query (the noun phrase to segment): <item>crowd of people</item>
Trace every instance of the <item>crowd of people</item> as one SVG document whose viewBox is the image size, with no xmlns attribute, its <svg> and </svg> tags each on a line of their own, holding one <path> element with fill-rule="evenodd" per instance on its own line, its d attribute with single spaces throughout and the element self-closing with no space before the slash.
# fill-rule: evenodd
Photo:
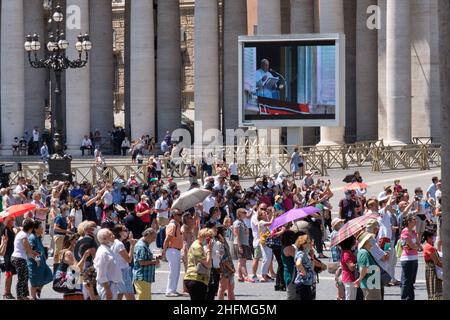
<svg viewBox="0 0 450 320">
<path fill-rule="evenodd" d="M 229 165 L 222 164 L 216 168 L 217 176 L 209 176 L 200 184 L 194 165 L 188 166 L 190 190 L 201 188 L 209 191 L 208 197 L 189 208 L 171 208 L 182 195 L 172 178 L 165 182 L 161 179 L 157 158 L 150 158 L 146 184 L 139 183 L 132 174 L 127 180 L 122 176 L 112 181 L 105 180 L 93 185 L 89 182 L 48 182 L 44 179 L 39 186 L 34 186 L 29 179 L 19 178 L 17 187 L 1 189 L 0 211 L 17 204 L 32 203 L 37 207 L 22 217 L 6 217 L 1 228 L 0 264 L 5 275 L 4 299 L 40 299 L 43 286 L 49 285 L 66 299 L 103 300 L 148 300 L 152 298 L 152 285 L 155 281 L 156 270 L 163 262 L 168 264 L 166 298 L 188 296 L 193 300 L 235 299 L 235 281 L 246 283 L 273 282 L 275 291 L 286 292 L 286 298 L 293 300 L 312 300 L 316 298 L 316 285 L 320 274 L 327 270 L 335 275 L 337 300 L 366 300 L 383 299 L 385 286 L 401 286 L 401 299 L 412 301 L 420 251 L 426 264 L 426 285 L 429 299 L 442 299 L 442 267 L 440 234 L 441 204 L 440 180 L 436 177 L 425 193 L 417 187 L 411 195 L 397 181 L 375 197 L 369 197 L 364 187 L 346 191 L 336 210 L 331 204 L 331 181 L 315 177 L 316 172 L 304 171 L 301 156 L 294 154 L 291 161 L 293 176 L 261 176 L 248 188 L 242 187 L 235 161 Z M 373 219 L 366 219 L 364 228 L 330 248 L 331 257 L 325 255 L 326 243 L 339 235 L 339 230 L 352 221 L 365 215 L 375 215 Z M 313 206 L 318 212 L 275 229 L 271 228 L 273 221 L 289 210 Z M 363 183 L 362 177 L 357 172 L 343 180 L 350 183 Z M 397 260 L 401 262 L 402 272 L 400 282 L 394 273 Z M 12 278 L 17 276 L 15 297 L 12 288 Z M 183 288 L 177 287 L 184 267 Z M 208 172 L 210 163 L 202 163 L 202 171 Z M 46 233 L 51 241 L 47 247 L 43 244 Z M 247 261 L 251 261 L 251 270 L 247 268 Z M 333 219 L 332 211 L 339 215 Z"/>
</svg>

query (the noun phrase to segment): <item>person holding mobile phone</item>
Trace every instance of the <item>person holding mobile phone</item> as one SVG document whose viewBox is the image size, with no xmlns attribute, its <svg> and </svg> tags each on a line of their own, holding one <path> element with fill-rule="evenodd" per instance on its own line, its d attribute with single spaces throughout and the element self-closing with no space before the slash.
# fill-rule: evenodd
<svg viewBox="0 0 450 320">
<path fill-rule="evenodd" d="M 184 282 L 187 289 L 192 300 L 206 300 L 208 287 L 212 264 L 212 255 L 213 243 L 212 239 L 214 235 L 212 230 L 206 228 L 199 231 L 197 239 L 191 246 L 188 253 L 188 268 L 184 278 Z M 206 250 L 204 249 L 204 245 L 206 246 Z"/>
<path fill-rule="evenodd" d="M 133 284 L 136 291 L 136 300 L 151 300 L 152 298 L 151 287 L 153 282 L 155 282 L 155 269 L 160 263 L 160 259 L 154 257 L 152 252 L 150 246 L 156 239 L 156 230 L 149 228 L 143 232 L 142 237 L 136 244 L 134 248 L 134 252 L 133 256 L 134 260 L 133 271 Z"/>
</svg>

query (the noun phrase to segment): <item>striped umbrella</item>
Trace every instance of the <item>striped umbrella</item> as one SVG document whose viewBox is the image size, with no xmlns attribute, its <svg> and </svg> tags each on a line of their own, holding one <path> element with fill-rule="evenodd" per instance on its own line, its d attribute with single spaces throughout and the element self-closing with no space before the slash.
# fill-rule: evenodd
<svg viewBox="0 0 450 320">
<path fill-rule="evenodd" d="M 330 247 L 333 247 L 345 240 L 365 229 L 366 223 L 369 220 L 376 219 L 380 216 L 376 213 L 371 213 L 356 218 L 349 221 L 340 228 L 336 236 L 332 238 L 330 243 Z"/>
</svg>

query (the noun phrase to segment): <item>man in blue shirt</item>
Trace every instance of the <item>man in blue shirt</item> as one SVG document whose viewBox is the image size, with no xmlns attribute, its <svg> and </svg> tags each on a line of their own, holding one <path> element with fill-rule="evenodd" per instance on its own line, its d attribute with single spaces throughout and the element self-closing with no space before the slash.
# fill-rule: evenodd
<svg viewBox="0 0 450 320">
<path fill-rule="evenodd" d="M 79 200 L 81 201 L 83 196 L 83 189 L 81 188 L 80 187 L 76 181 L 75 183 L 74 181 L 72 190 L 70 192 L 70 197 L 74 200 L 78 199 Z"/>
<path fill-rule="evenodd" d="M 432 183 L 428 188 L 426 194 L 427 199 L 433 198 L 436 202 L 436 198 L 437 184 L 439 182 L 439 178 L 437 177 L 433 177 L 432 179 Z"/>
<path fill-rule="evenodd" d="M 144 231 L 142 235 L 143 236 L 136 244 L 134 251 L 133 281 L 136 292 L 136 300 L 152 300 L 151 289 L 151 283 L 155 282 L 155 269 L 160 263 L 158 258 L 154 259 L 150 246 L 156 239 L 156 232 L 154 229 L 150 228 Z"/>
</svg>

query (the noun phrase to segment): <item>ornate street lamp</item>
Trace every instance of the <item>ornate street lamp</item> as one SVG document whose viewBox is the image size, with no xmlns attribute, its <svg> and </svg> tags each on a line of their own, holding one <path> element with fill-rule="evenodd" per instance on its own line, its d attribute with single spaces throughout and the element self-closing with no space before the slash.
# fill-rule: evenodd
<svg viewBox="0 0 450 320">
<path fill-rule="evenodd" d="M 89 52 L 92 48 L 92 43 L 88 34 L 80 34 L 77 38 L 75 46 L 78 53 L 78 58 L 74 60 L 70 60 L 67 56 L 66 51 L 70 45 L 64 33 L 64 16 L 61 6 L 57 5 L 52 15 L 50 23 L 56 24 L 56 32 L 50 32 L 46 47 L 47 51 L 42 59 L 38 59 L 38 53 L 41 49 L 41 45 L 38 34 L 31 35 L 27 35 L 24 48 L 28 55 L 29 64 L 32 68 L 53 70 L 55 74 L 55 99 L 52 111 L 55 115 L 54 128 L 54 148 L 55 154 L 50 157 L 49 164 L 49 174 L 64 174 L 71 175 L 70 168 L 71 157 L 64 154 L 64 144 L 62 140 L 62 134 L 64 126 L 64 122 L 62 118 L 62 97 L 61 80 L 62 72 L 68 69 L 72 69 L 83 68 L 88 62 L 89 56 Z"/>
</svg>

